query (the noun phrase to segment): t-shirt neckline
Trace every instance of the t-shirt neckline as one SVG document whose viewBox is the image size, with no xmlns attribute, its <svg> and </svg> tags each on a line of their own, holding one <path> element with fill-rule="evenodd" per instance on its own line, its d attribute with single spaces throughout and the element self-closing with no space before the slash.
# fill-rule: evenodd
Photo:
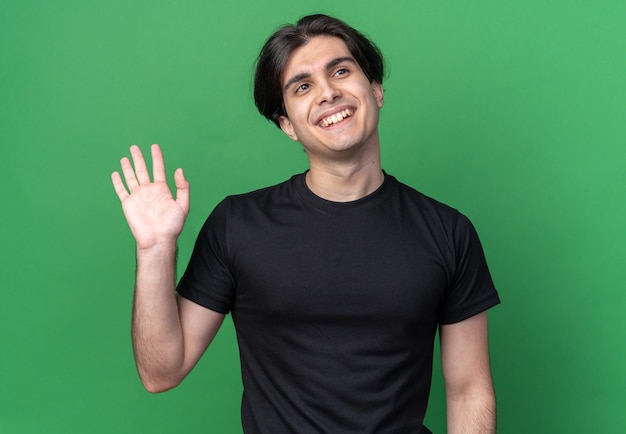
<svg viewBox="0 0 626 434">
<path fill-rule="evenodd" d="M 310 189 L 306 183 L 306 171 L 300 174 L 296 175 L 292 178 L 292 184 L 295 190 L 300 197 L 303 203 L 315 209 L 325 212 L 338 212 L 363 209 L 368 207 L 377 205 L 383 200 L 393 181 L 393 177 L 389 175 L 383 170 L 384 178 L 382 183 L 376 190 L 361 198 L 352 201 L 342 202 L 338 202 L 325 199 L 317 195 Z"/>
</svg>

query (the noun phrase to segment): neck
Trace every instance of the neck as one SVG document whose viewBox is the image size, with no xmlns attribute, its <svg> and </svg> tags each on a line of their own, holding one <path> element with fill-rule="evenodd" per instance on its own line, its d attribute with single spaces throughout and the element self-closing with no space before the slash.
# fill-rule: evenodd
<svg viewBox="0 0 626 434">
<path fill-rule="evenodd" d="M 362 161 L 342 164 L 338 163 L 333 165 L 325 164 L 316 164 L 311 160 L 311 167 L 306 176 L 307 187 L 315 194 L 324 199 L 335 202 L 345 202 L 357 200 L 373 192 L 380 187 L 384 179 L 384 175 L 382 171 L 379 157 L 377 154 L 376 158 L 372 158 Z"/>
</svg>

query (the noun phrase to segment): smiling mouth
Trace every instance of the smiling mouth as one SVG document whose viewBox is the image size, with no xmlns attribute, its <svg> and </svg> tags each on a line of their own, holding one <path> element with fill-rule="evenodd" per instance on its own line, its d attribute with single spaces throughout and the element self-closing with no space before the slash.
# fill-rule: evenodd
<svg viewBox="0 0 626 434">
<path fill-rule="evenodd" d="M 344 120 L 344 119 L 353 115 L 354 111 L 349 108 L 322 119 L 319 123 L 323 128 L 333 125 L 337 124 Z"/>
</svg>

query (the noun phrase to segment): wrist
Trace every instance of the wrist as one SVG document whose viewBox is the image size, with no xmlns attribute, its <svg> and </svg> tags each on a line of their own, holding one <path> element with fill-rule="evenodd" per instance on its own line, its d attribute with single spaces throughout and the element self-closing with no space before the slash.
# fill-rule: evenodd
<svg viewBox="0 0 626 434">
<path fill-rule="evenodd" d="M 177 251 L 177 240 L 175 238 L 171 239 L 162 240 L 148 244 L 144 244 L 136 243 L 136 250 L 137 258 L 147 258 L 170 257 L 174 257 Z"/>
</svg>

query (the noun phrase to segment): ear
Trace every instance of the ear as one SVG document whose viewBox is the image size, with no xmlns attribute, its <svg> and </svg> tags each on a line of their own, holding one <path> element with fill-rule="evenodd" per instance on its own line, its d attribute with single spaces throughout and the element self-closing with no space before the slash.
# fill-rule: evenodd
<svg viewBox="0 0 626 434">
<path fill-rule="evenodd" d="M 280 127 L 286 135 L 290 137 L 293 141 L 298 141 L 298 138 L 294 128 L 289 119 L 285 116 L 280 116 L 279 119 L 279 123 Z"/>
<path fill-rule="evenodd" d="M 381 84 L 376 81 L 372 81 L 371 84 L 374 95 L 376 99 L 377 103 L 379 109 L 383 107 L 384 99 L 384 90 L 382 84 Z"/>
</svg>

